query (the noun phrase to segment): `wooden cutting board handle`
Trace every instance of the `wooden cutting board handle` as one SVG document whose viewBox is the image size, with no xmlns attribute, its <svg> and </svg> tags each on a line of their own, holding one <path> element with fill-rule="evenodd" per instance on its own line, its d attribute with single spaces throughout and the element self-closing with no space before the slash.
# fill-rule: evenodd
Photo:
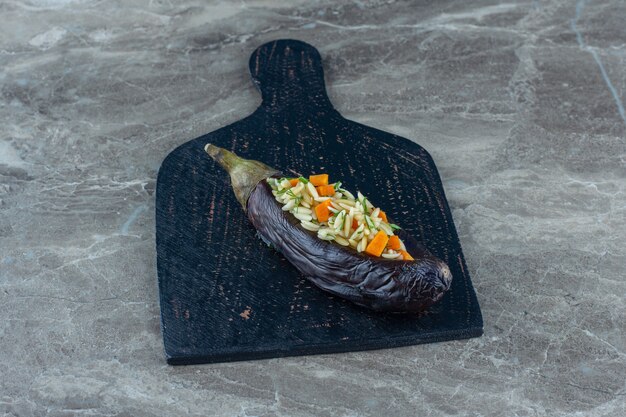
<svg viewBox="0 0 626 417">
<path fill-rule="evenodd" d="M 261 106 L 271 110 L 278 111 L 300 107 L 318 107 L 322 109 L 334 109 L 326 92 L 321 56 L 316 48 L 304 42 L 295 40 L 277 40 L 261 45 L 252 53 L 249 63 L 250 72 L 254 83 L 261 93 L 263 101 Z"/>
</svg>

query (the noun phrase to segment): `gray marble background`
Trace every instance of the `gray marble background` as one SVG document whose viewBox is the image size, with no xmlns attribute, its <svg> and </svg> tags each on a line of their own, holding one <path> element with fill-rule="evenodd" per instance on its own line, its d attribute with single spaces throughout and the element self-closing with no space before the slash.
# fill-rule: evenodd
<svg viewBox="0 0 626 417">
<path fill-rule="evenodd" d="M 626 5 L 624 1 L 438 2 L 351 1 L 230 2 L 174 1 L 5 0 L 0 3 L 0 411 L 3 416 L 569 416 L 626 416 L 626 249 L 623 241 L 626 236 Z M 247 74 L 248 55 L 262 42 L 291 36 L 317 45 L 324 57 L 330 98 L 346 117 L 411 138 L 428 148 L 438 164 L 484 314 L 486 335 L 478 339 L 379 351 L 173 368 L 165 364 L 159 325 L 155 266 L 154 211 L 155 178 L 160 162 L 175 146 L 252 113 L 260 99 Z"/>
</svg>

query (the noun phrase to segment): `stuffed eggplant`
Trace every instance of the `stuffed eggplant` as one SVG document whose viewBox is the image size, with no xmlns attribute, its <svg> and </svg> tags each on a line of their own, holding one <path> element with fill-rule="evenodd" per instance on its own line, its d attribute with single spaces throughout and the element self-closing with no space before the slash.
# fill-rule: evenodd
<svg viewBox="0 0 626 417">
<path fill-rule="evenodd" d="M 359 192 L 356 196 L 341 187 L 341 183 L 329 184 L 328 175 L 321 174 L 295 178 L 283 177 L 279 171 L 260 162 L 241 158 L 226 150 L 207 143 L 204 150 L 229 173 L 235 195 L 261 238 L 278 251 L 301 273 L 317 287 L 371 310 L 393 312 L 419 312 L 438 301 L 450 287 L 452 279 L 448 266 L 388 219 L 385 213 Z"/>
</svg>

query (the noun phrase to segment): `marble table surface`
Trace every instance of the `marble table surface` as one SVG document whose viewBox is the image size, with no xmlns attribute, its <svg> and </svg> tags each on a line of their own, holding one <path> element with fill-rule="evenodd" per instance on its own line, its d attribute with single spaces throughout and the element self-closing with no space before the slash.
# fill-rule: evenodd
<svg viewBox="0 0 626 417">
<path fill-rule="evenodd" d="M 600 416 L 626 416 L 626 113 L 626 59 L 625 2 L 616 0 L 506 2 L 482 1 L 397 2 L 393 1 L 177 1 L 5 0 L 0 7 L 0 416 Z M 159 324 L 155 261 L 154 190 L 157 170 L 164 157 L 178 145 L 250 114 L 261 101 L 247 74 L 247 57 L 262 42 L 289 36 L 315 44 L 324 56 L 330 99 L 347 118 L 411 138 L 428 149 L 438 165 L 484 315 L 485 333 L 482 338 L 378 351 L 172 368 L 165 364 Z"/>
</svg>

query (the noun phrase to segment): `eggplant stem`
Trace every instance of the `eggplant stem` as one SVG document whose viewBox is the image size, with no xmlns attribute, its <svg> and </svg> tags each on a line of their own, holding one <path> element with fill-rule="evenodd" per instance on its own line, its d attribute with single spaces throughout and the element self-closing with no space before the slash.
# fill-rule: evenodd
<svg viewBox="0 0 626 417">
<path fill-rule="evenodd" d="M 231 184 L 236 197 L 239 202 L 246 211 L 247 208 L 247 201 L 251 193 L 258 183 L 267 178 L 280 173 L 279 171 L 258 161 L 245 159 L 238 156 L 232 152 L 209 143 L 205 145 L 204 149 L 208 155 L 228 172 L 231 178 Z"/>
<path fill-rule="evenodd" d="M 205 146 L 204 150 L 205 150 L 210 157 L 221 165 L 226 171 L 230 173 L 234 166 L 239 163 L 242 159 L 233 153 L 223 148 L 218 147 L 210 143 Z"/>
</svg>

